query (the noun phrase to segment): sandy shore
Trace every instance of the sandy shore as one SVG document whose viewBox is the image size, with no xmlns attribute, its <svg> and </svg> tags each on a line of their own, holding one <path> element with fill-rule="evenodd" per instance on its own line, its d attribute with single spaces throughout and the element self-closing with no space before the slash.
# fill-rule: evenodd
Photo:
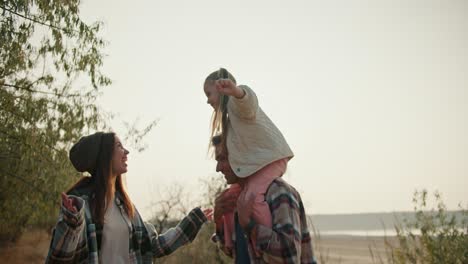
<svg viewBox="0 0 468 264">
<path fill-rule="evenodd" d="M 383 263 L 376 258 L 374 262 L 371 254 L 378 255 L 385 259 L 384 237 L 378 237 L 346 236 L 334 235 L 332 236 L 323 236 L 319 239 L 315 238 L 313 242 L 316 249 L 316 254 L 320 263 L 327 264 L 341 263 L 342 264 L 360 264 Z M 49 235 L 44 231 L 31 231 L 24 234 L 17 242 L 6 247 L 0 248 L 0 257 L 3 263 L 8 263 L 12 264 L 19 263 L 44 263 L 50 241 Z M 372 248 L 372 253 L 369 249 Z"/>
<path fill-rule="evenodd" d="M 316 253 L 320 263 L 330 264 L 330 263 L 353 264 L 388 263 L 386 262 L 385 237 L 375 237 L 353 236 L 335 235 L 333 236 L 323 236 L 314 240 L 317 249 Z M 387 240 L 393 243 L 396 238 L 387 238 Z"/>
</svg>

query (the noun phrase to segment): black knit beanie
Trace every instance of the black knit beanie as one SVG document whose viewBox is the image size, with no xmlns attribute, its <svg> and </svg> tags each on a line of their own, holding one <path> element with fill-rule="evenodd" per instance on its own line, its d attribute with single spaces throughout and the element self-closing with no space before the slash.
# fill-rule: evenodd
<svg viewBox="0 0 468 264">
<path fill-rule="evenodd" d="M 100 150 L 103 132 L 98 132 L 91 135 L 85 136 L 81 138 L 78 142 L 74 144 L 69 153 L 69 157 L 71 162 L 77 171 L 82 172 L 87 172 L 91 174 L 94 172 L 97 162 L 98 157 Z"/>
</svg>

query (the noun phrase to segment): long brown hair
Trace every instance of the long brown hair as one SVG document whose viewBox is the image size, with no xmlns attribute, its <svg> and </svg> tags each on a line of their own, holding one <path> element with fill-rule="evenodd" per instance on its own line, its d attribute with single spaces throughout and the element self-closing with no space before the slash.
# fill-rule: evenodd
<svg viewBox="0 0 468 264">
<path fill-rule="evenodd" d="M 112 203 L 113 195 L 111 188 L 112 184 L 111 165 L 115 143 L 115 133 L 104 133 L 102 137 L 101 144 L 96 167 L 90 177 L 83 177 L 68 190 L 67 192 L 83 187 L 88 186 L 90 187 L 91 195 L 90 203 L 93 221 L 95 223 L 104 224 L 104 216 L 108 206 Z M 128 195 L 121 175 L 118 175 L 115 183 L 115 191 L 121 193 L 125 211 L 132 220 L 135 214 L 135 209 Z"/>
<path fill-rule="evenodd" d="M 229 96 L 220 94 L 219 97 L 219 105 L 214 109 L 211 120 L 211 128 L 209 149 L 212 147 L 211 140 L 215 135 L 221 135 L 222 141 L 224 143 L 226 142 L 227 134 L 227 125 L 229 121 L 229 118 L 227 109 L 227 105 L 229 100 Z M 232 81 L 236 84 L 236 80 L 232 74 L 228 72 L 225 68 L 221 68 L 207 76 L 205 80 L 204 85 L 215 82 L 216 80 L 223 79 L 228 79 Z"/>
</svg>

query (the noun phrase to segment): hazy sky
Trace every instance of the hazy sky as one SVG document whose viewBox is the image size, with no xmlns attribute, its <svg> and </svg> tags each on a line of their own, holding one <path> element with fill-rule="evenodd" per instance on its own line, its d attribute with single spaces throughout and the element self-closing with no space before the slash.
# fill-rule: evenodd
<svg viewBox="0 0 468 264">
<path fill-rule="evenodd" d="M 120 118 L 129 121 L 140 117 L 141 125 L 156 118 L 161 121 L 146 138 L 149 148 L 143 153 L 130 153 L 127 179 L 131 197 L 145 217 L 149 216 L 148 205 L 157 198 L 155 190 L 163 190 L 176 181 L 193 190 L 193 200 L 200 198 L 199 179 L 214 175 L 215 163 L 206 156 L 211 111 L 201 87 L 206 75 L 222 66 L 231 71 L 240 83 L 250 85 L 257 94 L 261 106 L 283 133 L 295 154 L 284 178 L 300 191 L 308 214 L 374 212 L 398 210 L 412 210 L 412 194 L 415 189 L 440 190 L 450 209 L 456 209 L 459 202 L 468 204 L 468 1 L 403 0 L 399 1 L 296 1 L 253 0 L 231 1 L 159 1 L 83 0 L 82 15 L 88 21 L 100 20 L 106 23 L 101 35 L 109 42 L 104 69 L 114 83 L 104 90 L 100 103 L 104 109 L 120 114 Z M 124 128 L 116 120 L 113 125 L 116 133 L 124 134 Z"/>
</svg>

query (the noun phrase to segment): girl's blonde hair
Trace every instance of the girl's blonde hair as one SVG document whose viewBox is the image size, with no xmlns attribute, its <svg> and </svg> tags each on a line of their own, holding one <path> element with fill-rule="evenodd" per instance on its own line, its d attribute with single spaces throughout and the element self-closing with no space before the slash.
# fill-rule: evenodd
<svg viewBox="0 0 468 264">
<path fill-rule="evenodd" d="M 224 95 L 220 94 L 219 97 L 219 104 L 215 108 L 212 115 L 211 122 L 211 128 L 209 150 L 211 147 L 211 139 L 216 135 L 221 135 L 222 140 L 221 140 L 223 144 L 225 144 L 227 135 L 227 126 L 229 119 L 227 109 L 227 105 L 229 100 L 229 96 Z M 232 81 L 236 84 L 236 80 L 232 74 L 228 72 L 225 68 L 220 68 L 220 69 L 208 75 L 205 80 L 204 86 L 208 84 L 213 84 L 216 80 L 223 79 L 228 79 Z"/>
</svg>

